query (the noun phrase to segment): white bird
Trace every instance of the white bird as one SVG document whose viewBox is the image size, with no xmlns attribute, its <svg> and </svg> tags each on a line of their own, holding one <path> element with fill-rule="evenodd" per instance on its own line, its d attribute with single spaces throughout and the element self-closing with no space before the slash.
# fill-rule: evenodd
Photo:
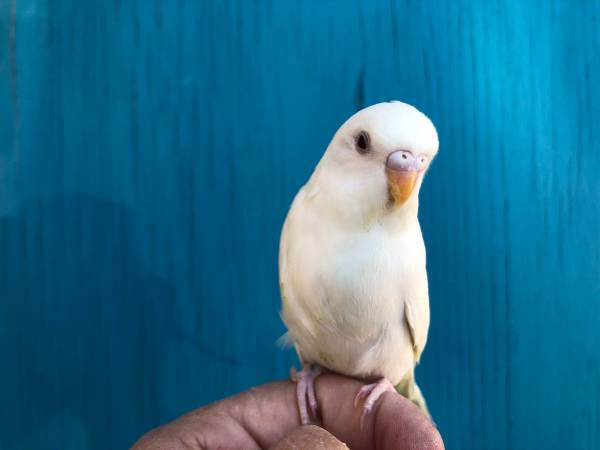
<svg viewBox="0 0 600 450">
<path fill-rule="evenodd" d="M 394 101 L 374 105 L 358 112 L 345 122 L 336 133 L 309 180 L 296 195 L 283 226 L 280 243 L 279 266 L 282 301 L 282 318 L 288 329 L 285 339 L 294 344 L 304 369 L 295 375 L 301 422 L 310 423 L 309 410 L 316 417 L 317 404 L 314 392 L 314 380 L 323 369 L 371 381 L 357 395 L 355 405 L 364 400 L 363 417 L 371 411 L 379 396 L 394 387 L 428 414 L 424 399 L 414 379 L 414 369 L 426 344 L 429 324 L 429 307 L 425 248 L 418 219 L 419 192 L 424 175 L 438 150 L 438 137 L 433 123 L 413 106 Z"/>
</svg>

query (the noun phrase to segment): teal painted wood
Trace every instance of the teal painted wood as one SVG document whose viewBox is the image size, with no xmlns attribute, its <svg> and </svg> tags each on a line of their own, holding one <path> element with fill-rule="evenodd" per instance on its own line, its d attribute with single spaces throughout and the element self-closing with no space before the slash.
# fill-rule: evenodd
<svg viewBox="0 0 600 450">
<path fill-rule="evenodd" d="M 335 129 L 359 107 L 386 99 L 402 99 L 424 110 L 438 126 L 441 149 L 422 192 L 421 220 L 428 249 L 432 318 L 430 339 L 417 374 L 449 449 L 600 449 L 600 3 L 591 1 L 420 2 L 408 1 L 196 2 L 1 0 L 0 5 L 0 352 L 0 446 L 4 449 L 58 448 L 85 449 L 126 448 L 145 430 L 200 405 L 268 380 L 285 377 L 296 357 L 273 344 L 281 332 L 276 262 L 280 226 L 292 197 L 311 172 Z"/>
</svg>

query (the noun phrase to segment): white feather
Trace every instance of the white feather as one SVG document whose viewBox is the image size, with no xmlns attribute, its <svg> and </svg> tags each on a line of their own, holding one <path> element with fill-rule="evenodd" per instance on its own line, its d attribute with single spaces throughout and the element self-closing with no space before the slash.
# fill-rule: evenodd
<svg viewBox="0 0 600 450">
<path fill-rule="evenodd" d="M 280 246 L 280 280 L 282 295 L 282 317 L 303 362 L 319 364 L 334 371 L 363 378 L 384 377 L 396 384 L 413 368 L 426 342 L 429 323 L 429 312 L 425 249 L 418 220 L 418 193 L 422 179 L 422 174 L 409 200 L 400 207 L 390 207 L 385 168 L 386 157 L 392 151 L 403 149 L 428 156 L 430 161 L 436 155 L 438 145 L 437 134 L 429 119 L 412 107 L 400 102 L 377 104 L 355 114 L 337 132 L 308 183 L 299 191 L 290 209 L 283 228 Z M 367 155 L 360 155 L 355 148 L 355 135 L 362 130 L 368 131 L 372 139 L 372 151 Z M 410 317 L 405 316 L 407 305 Z"/>
</svg>

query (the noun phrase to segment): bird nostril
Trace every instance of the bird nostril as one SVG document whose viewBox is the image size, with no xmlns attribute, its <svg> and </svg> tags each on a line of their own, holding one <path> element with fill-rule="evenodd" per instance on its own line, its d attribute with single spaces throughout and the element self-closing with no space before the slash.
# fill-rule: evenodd
<svg viewBox="0 0 600 450">
<path fill-rule="evenodd" d="M 414 170 L 419 164 L 419 157 L 413 155 L 410 151 L 406 150 L 396 150 L 389 154 L 386 160 L 386 168 L 393 170 L 399 170 L 403 171 L 410 170 Z"/>
</svg>

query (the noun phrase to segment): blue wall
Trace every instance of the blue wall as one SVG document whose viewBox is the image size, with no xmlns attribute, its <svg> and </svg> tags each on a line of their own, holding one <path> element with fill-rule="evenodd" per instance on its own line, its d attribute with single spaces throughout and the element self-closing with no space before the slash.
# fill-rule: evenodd
<svg viewBox="0 0 600 450">
<path fill-rule="evenodd" d="M 431 290 L 432 328 L 418 376 L 449 449 L 600 449 L 600 2 L 591 1 L 422 2 L 418 1 L 234 1 L 0 0 L 0 406 L 0 448 L 9 450 L 43 448 L 80 449 L 126 448 L 145 430 L 200 405 L 268 380 L 285 377 L 296 356 L 273 344 L 281 332 L 276 262 L 279 231 L 292 196 L 308 177 L 337 126 L 358 108 L 383 100 L 400 98 L 421 108 L 437 124 L 442 148 L 422 191 L 421 219 L 427 245 Z"/>
</svg>

